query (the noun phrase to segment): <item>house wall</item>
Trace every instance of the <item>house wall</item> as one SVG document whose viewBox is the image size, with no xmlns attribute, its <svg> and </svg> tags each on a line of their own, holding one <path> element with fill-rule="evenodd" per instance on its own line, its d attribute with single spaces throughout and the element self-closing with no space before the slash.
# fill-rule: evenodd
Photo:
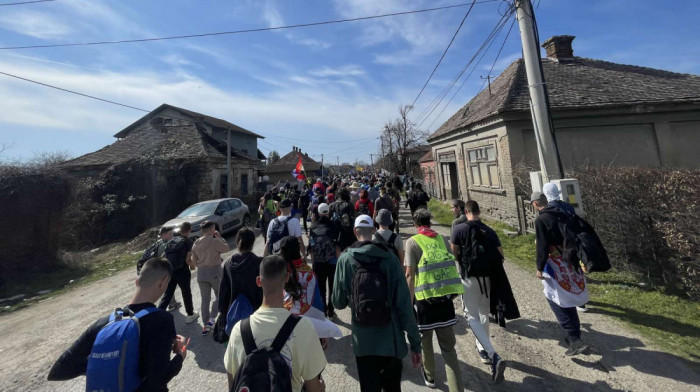
<svg viewBox="0 0 700 392">
<path fill-rule="evenodd" d="M 198 193 L 198 197 L 200 201 L 225 197 L 226 193 L 226 189 L 221 186 L 225 184 L 222 180 L 222 176 L 227 176 L 227 168 L 225 160 L 207 160 L 199 166 L 199 180 L 197 185 Z M 256 162 L 236 162 L 235 159 L 232 163 L 232 197 L 241 197 L 252 194 L 258 181 L 256 166 Z M 243 192 L 241 185 L 241 175 L 247 174 L 248 178 L 247 192 Z"/>
<path fill-rule="evenodd" d="M 436 166 L 434 161 L 428 162 L 420 162 L 420 169 L 422 174 L 423 184 L 423 189 L 432 197 L 438 197 L 438 192 L 439 186 L 437 178 Z"/>
<path fill-rule="evenodd" d="M 651 112 L 649 108 L 623 109 L 616 111 L 595 111 L 555 113 L 554 120 L 558 147 L 565 170 L 580 165 L 602 165 L 700 169 L 700 155 L 696 152 L 700 143 L 700 109 L 694 108 L 689 111 L 677 111 L 680 107 L 673 107 L 668 110 Z M 530 118 L 507 120 L 513 151 L 514 162 L 524 162 L 536 167 L 538 160 L 536 142 Z"/>
<path fill-rule="evenodd" d="M 443 166 L 444 162 L 441 158 L 451 153 L 455 153 L 458 184 L 458 197 L 464 200 L 474 200 L 478 202 L 483 216 L 503 221 L 514 226 L 518 226 L 518 212 L 512 170 L 511 150 L 506 125 L 499 120 L 481 126 L 469 131 L 432 144 L 436 168 L 439 192 L 438 197 L 444 200 L 451 198 L 445 191 Z M 469 151 L 473 149 L 490 146 L 495 149 L 497 168 L 497 186 L 488 186 L 472 184 L 469 175 L 470 166 Z"/>
</svg>

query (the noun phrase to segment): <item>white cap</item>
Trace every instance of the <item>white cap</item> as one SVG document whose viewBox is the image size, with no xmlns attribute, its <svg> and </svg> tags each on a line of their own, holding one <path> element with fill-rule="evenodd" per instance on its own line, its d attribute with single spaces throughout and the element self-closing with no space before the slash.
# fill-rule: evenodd
<svg viewBox="0 0 700 392">
<path fill-rule="evenodd" d="M 329 213 L 329 205 L 326 203 L 320 203 L 318 207 L 318 212 L 321 214 L 325 214 Z"/>
<path fill-rule="evenodd" d="M 362 227 L 373 228 L 373 222 L 372 218 L 368 215 L 359 215 L 355 220 L 354 228 Z"/>
<path fill-rule="evenodd" d="M 546 196 L 548 202 L 550 202 L 556 200 L 560 200 L 560 191 L 554 183 L 551 182 L 547 182 L 549 183 L 544 184 L 542 193 Z"/>
</svg>

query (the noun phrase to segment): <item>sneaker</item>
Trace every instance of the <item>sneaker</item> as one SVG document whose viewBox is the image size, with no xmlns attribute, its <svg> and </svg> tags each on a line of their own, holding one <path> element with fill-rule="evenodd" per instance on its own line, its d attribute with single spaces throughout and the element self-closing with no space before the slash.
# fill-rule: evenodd
<svg viewBox="0 0 700 392">
<path fill-rule="evenodd" d="M 201 334 L 204 336 L 208 335 L 212 330 L 214 326 L 214 322 L 210 321 L 206 323 Z"/>
<path fill-rule="evenodd" d="M 580 354 L 584 352 L 589 349 L 589 346 L 585 344 L 582 340 L 578 339 L 576 340 L 570 340 L 570 342 L 568 348 L 565 353 L 566 356 L 575 356 Z"/>
<path fill-rule="evenodd" d="M 493 384 L 498 384 L 504 381 L 504 374 L 506 366 L 505 362 L 498 354 L 494 354 L 491 365 L 492 369 L 492 375 L 491 380 Z"/>
<path fill-rule="evenodd" d="M 429 387 L 430 388 L 435 388 L 436 384 L 434 379 L 429 379 L 425 371 L 425 367 L 421 367 L 421 372 L 425 385 Z"/>
<path fill-rule="evenodd" d="M 180 302 L 176 301 L 171 301 L 166 310 L 170 312 L 178 309 L 183 305 Z"/>
<path fill-rule="evenodd" d="M 585 304 L 581 306 L 577 306 L 576 308 L 579 312 L 583 312 L 584 313 L 588 311 L 588 310 L 585 305 Z"/>
<path fill-rule="evenodd" d="M 199 318 L 199 313 L 195 312 L 191 315 L 186 316 L 186 323 L 189 324 L 195 321 Z"/>
<path fill-rule="evenodd" d="M 477 347 L 477 351 L 482 363 L 485 364 L 491 364 L 491 360 L 488 355 L 488 353 L 484 350 L 479 350 Z"/>
</svg>

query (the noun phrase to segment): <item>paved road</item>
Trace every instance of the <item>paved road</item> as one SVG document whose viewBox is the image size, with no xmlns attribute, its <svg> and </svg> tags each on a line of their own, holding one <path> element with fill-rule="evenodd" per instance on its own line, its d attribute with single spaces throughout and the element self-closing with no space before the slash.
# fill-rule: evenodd
<svg viewBox="0 0 700 392">
<path fill-rule="evenodd" d="M 513 390 L 538 392 L 551 391 L 681 391 L 700 390 L 700 375 L 689 368 L 684 360 L 651 347 L 644 340 L 615 321 L 597 312 L 594 305 L 590 312 L 582 315 L 584 338 L 596 348 L 596 353 L 571 359 L 564 356 L 564 349 L 560 341 L 562 334 L 541 292 L 541 284 L 532 274 L 509 263 L 505 263 L 523 318 L 508 323 L 507 328 L 492 327 L 491 333 L 494 344 L 500 355 L 509 362 L 504 384 L 492 387 L 488 382 L 488 367 L 480 363 L 474 349 L 474 339 L 464 319 L 460 316 L 457 326 L 459 357 L 467 389 L 473 391 L 493 390 L 498 391 Z M 109 310 L 124 304 L 129 300 L 133 288 L 134 270 L 129 270 L 11 314 L 0 316 L 0 391 L 84 391 L 84 378 L 65 382 L 49 383 L 44 380 L 54 360 L 89 324 Z M 216 343 L 209 337 L 200 337 L 201 323 L 186 325 L 181 310 L 174 313 L 178 333 L 191 337 L 190 351 L 182 371 L 170 384 L 171 391 L 226 391 L 226 380 L 222 360 L 225 347 Z M 356 369 L 349 336 L 350 315 L 347 309 L 339 312 L 339 324 L 345 337 L 331 342 L 326 354 L 329 364 L 324 373 L 328 391 L 359 391 Z M 427 391 L 418 371 L 411 368 L 409 361 L 404 360 L 403 391 Z M 446 391 L 444 372 L 438 372 L 438 390 Z M 404 235 L 416 233 L 408 224 L 402 224 Z M 196 307 L 200 297 L 195 283 L 193 290 Z M 257 240 L 255 252 L 262 253 L 262 241 Z M 445 367 L 438 353 L 436 362 L 439 369 Z M 449 228 L 437 226 L 438 231 L 447 235 Z M 409 215 L 405 210 L 401 217 L 406 223 Z"/>
</svg>

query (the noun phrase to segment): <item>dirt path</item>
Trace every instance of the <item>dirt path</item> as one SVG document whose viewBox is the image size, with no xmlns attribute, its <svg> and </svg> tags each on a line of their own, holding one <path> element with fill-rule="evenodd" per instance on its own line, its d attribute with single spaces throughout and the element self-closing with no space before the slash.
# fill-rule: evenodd
<svg viewBox="0 0 700 392">
<path fill-rule="evenodd" d="M 641 337 L 606 316 L 596 313 L 595 308 L 581 316 L 584 339 L 595 347 L 595 353 L 570 359 L 564 356 L 564 347 L 559 343 L 563 335 L 543 296 L 541 283 L 530 273 L 507 262 L 506 268 L 523 317 L 508 323 L 506 330 L 492 325 L 491 333 L 494 344 L 500 355 L 509 362 L 504 384 L 492 387 L 488 382 L 488 367 L 480 363 L 474 349 L 474 340 L 462 316 L 457 325 L 459 358 L 468 390 L 568 391 L 700 391 L 700 375 L 689 368 L 682 359 L 649 346 Z M 134 270 L 127 271 L 13 313 L 0 316 L 0 391 L 84 391 L 84 377 L 67 382 L 51 383 L 45 381 L 48 370 L 59 355 L 88 325 L 111 309 L 124 305 L 132 293 Z M 222 361 L 225 348 L 207 337 L 200 337 L 201 324 L 185 325 L 183 313 L 175 312 L 177 332 L 191 338 L 190 350 L 182 371 L 169 385 L 172 391 L 226 391 L 226 381 Z M 328 391 L 359 391 L 356 369 L 349 338 L 349 311 L 339 311 L 340 324 L 345 337 L 333 342 L 326 353 L 329 364 L 324 374 Z M 411 368 L 408 361 L 404 361 L 403 391 L 426 390 L 418 371 Z M 408 212 L 402 214 L 404 235 L 416 233 L 408 224 Z M 437 376 L 438 390 L 447 390 L 443 371 Z M 199 291 L 193 283 L 195 307 L 199 306 Z M 263 241 L 257 240 L 255 252 L 261 254 Z M 437 226 L 437 230 L 446 235 L 450 228 Z M 436 360 L 438 368 L 444 367 L 439 353 Z M 457 299 L 455 307 L 462 306 Z"/>
</svg>

